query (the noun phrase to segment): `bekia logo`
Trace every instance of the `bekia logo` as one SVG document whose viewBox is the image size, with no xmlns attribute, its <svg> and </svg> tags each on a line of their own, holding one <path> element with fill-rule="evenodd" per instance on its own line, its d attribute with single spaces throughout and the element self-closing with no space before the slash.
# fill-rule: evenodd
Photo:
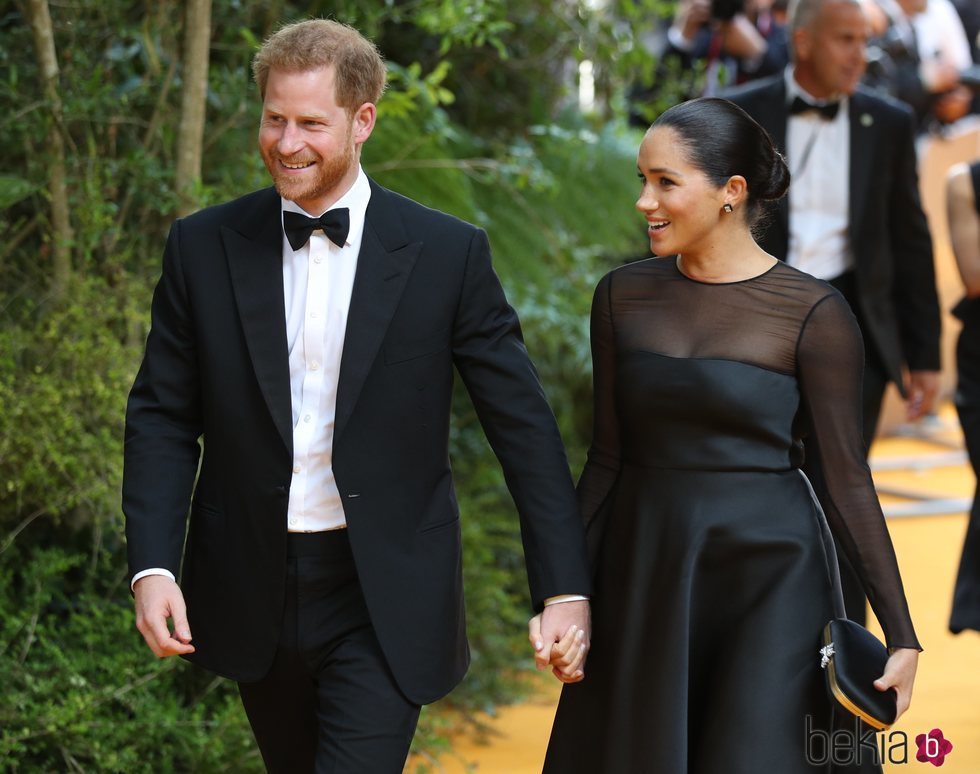
<svg viewBox="0 0 980 774">
<path fill-rule="evenodd" d="M 937 767 L 942 766 L 945 761 L 945 756 L 953 750 L 953 744 L 945 738 L 941 729 L 936 728 L 925 734 L 918 734 L 915 739 L 918 749 L 916 760 L 924 763 L 928 762 Z"/>
<path fill-rule="evenodd" d="M 878 733 L 855 717 L 853 729 L 840 729 L 829 731 L 813 727 L 812 717 L 807 715 L 805 723 L 807 764 L 823 767 L 829 763 L 840 766 L 854 765 L 863 762 L 877 764 L 905 764 L 909 762 L 909 741 L 906 732 L 896 730 Z M 915 736 L 916 751 L 915 760 L 940 767 L 953 749 L 953 744 L 945 738 L 941 729 L 935 728 L 931 731 Z"/>
</svg>

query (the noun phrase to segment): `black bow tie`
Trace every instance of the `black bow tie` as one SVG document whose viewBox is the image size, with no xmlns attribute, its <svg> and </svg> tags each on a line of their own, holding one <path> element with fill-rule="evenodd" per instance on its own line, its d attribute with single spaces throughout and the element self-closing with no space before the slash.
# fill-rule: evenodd
<svg viewBox="0 0 980 774">
<path fill-rule="evenodd" d="M 832 120 L 836 117 L 840 107 L 840 102 L 830 102 L 819 105 L 811 103 L 798 96 L 795 96 L 790 107 L 790 114 L 795 115 L 811 111 L 816 111 L 823 118 L 827 120 Z"/>
<path fill-rule="evenodd" d="M 308 241 L 314 230 L 321 229 L 328 238 L 339 247 L 343 247 L 347 239 L 350 226 L 349 210 L 345 208 L 336 208 L 328 211 L 316 219 L 302 214 L 290 211 L 283 211 L 283 224 L 286 237 L 294 251 L 303 247 Z"/>
</svg>

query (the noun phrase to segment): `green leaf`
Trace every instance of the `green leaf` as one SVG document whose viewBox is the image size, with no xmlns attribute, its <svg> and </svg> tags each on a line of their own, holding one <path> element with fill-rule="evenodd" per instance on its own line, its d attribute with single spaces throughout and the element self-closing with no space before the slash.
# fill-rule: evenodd
<svg viewBox="0 0 980 774">
<path fill-rule="evenodd" d="M 4 210 L 25 199 L 35 192 L 40 187 L 27 180 L 20 178 L 7 175 L 0 175 L 0 210 Z"/>
</svg>

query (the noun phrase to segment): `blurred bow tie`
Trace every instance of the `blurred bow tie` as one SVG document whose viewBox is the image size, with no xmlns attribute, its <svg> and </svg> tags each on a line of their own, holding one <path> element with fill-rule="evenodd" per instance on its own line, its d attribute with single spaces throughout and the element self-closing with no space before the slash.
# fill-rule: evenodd
<svg viewBox="0 0 980 774">
<path fill-rule="evenodd" d="M 816 111 L 823 119 L 832 120 L 836 117 L 840 107 L 840 102 L 830 102 L 819 105 L 811 103 L 798 96 L 795 96 L 790 107 L 790 115 L 796 115 L 810 111 Z"/>
<path fill-rule="evenodd" d="M 347 239 L 350 226 L 349 210 L 345 208 L 336 208 L 328 211 L 316 219 L 296 212 L 288 211 L 283 211 L 283 224 L 286 237 L 293 250 L 298 250 L 306 244 L 314 230 L 321 229 L 330 240 L 339 247 L 343 247 Z"/>
</svg>

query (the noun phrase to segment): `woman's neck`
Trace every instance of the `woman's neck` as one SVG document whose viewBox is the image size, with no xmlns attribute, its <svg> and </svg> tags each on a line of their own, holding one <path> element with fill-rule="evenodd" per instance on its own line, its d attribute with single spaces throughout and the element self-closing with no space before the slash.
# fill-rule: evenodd
<svg viewBox="0 0 980 774">
<path fill-rule="evenodd" d="M 746 231 L 745 235 L 721 243 L 717 242 L 702 249 L 697 249 L 681 252 L 677 258 L 677 267 L 684 275 L 701 282 L 712 283 L 721 283 L 736 282 L 760 275 L 773 266 L 776 260 L 762 249 Z"/>
</svg>

